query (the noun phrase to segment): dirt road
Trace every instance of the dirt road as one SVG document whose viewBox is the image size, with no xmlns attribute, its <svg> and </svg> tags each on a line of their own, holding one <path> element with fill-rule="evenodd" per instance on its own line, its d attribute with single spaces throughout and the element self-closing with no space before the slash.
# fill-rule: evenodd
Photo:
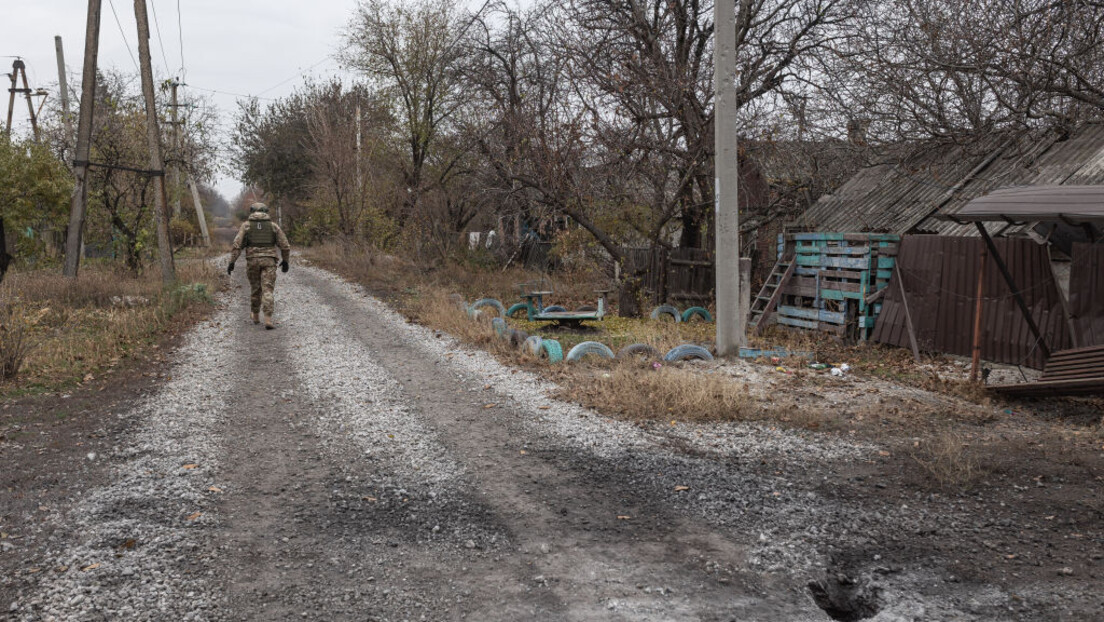
<svg viewBox="0 0 1104 622">
<path fill-rule="evenodd" d="M 279 330 L 266 331 L 249 323 L 242 274 L 224 308 L 181 342 L 156 388 L 94 414 L 105 428 L 85 447 L 56 450 L 81 467 L 53 480 L 27 476 L 25 496 L 41 495 L 44 511 L 27 500 L 4 514 L 4 527 L 20 531 L 5 549 L 2 611 L 12 620 L 793 620 L 1088 620 L 1104 611 L 1098 584 L 1101 544 L 1098 497 L 1074 521 L 1046 521 L 1044 507 L 1007 518 L 1004 501 L 907 491 L 890 495 L 865 465 L 877 447 L 756 425 L 703 426 L 689 431 L 611 421 L 576 406 L 552 400 L 542 382 L 404 320 L 367 294 L 320 270 L 297 266 L 277 283 Z M 36 445 L 26 440 L 3 446 L 6 468 Z M 1082 540 L 1055 550 L 1051 539 Z M 1012 565 L 1016 555 L 1030 557 L 1031 565 Z M 49 496 L 60 480 L 68 492 Z"/>
</svg>

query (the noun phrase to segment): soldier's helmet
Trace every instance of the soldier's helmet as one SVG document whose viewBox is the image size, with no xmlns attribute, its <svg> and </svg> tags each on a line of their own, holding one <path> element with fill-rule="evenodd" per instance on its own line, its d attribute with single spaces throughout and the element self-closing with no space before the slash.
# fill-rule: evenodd
<svg viewBox="0 0 1104 622">
<path fill-rule="evenodd" d="M 251 214 L 260 212 L 265 214 L 269 213 L 269 207 L 263 203 L 257 202 L 250 206 L 249 210 Z"/>
</svg>

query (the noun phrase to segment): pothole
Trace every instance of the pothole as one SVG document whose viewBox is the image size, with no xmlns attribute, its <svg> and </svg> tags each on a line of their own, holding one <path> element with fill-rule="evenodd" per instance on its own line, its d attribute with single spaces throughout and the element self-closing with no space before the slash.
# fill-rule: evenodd
<svg viewBox="0 0 1104 622">
<path fill-rule="evenodd" d="M 810 582 L 807 587 L 817 605 L 834 620 L 842 622 L 856 622 L 874 617 L 880 610 L 880 589 L 840 573 L 822 580 Z"/>
</svg>

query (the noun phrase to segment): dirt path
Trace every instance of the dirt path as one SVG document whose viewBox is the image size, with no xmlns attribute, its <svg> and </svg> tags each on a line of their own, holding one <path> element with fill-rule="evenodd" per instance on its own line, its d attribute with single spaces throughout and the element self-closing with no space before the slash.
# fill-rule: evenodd
<svg viewBox="0 0 1104 622">
<path fill-rule="evenodd" d="M 727 426 L 721 443 L 705 427 L 675 436 L 614 421 L 551 399 L 540 381 L 404 321 L 377 301 L 322 271 L 298 266 L 278 283 L 279 330 L 265 331 L 248 323 L 244 289 L 239 281 L 227 306 L 185 343 L 162 390 L 133 404 L 127 435 L 111 447 L 112 470 L 98 487 L 53 515 L 53 540 L 25 549 L 13 602 L 0 604 L 11 620 L 634 620 L 1086 620 L 1102 611 L 1096 583 L 1101 547 L 1100 524 L 1052 524 L 1056 534 L 1035 532 L 1038 516 L 1004 524 L 1000 502 L 905 493 L 890 498 L 862 485 L 860 459 L 875 448 L 823 436 L 803 435 L 756 426 Z M 998 560 L 1018 543 L 1074 538 L 1081 556 L 1005 573 L 964 557 Z"/>
</svg>

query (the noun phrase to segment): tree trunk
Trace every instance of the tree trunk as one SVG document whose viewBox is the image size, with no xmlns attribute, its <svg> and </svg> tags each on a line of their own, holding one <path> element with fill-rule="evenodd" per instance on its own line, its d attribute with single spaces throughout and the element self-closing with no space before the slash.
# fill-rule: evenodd
<svg viewBox="0 0 1104 622">
<path fill-rule="evenodd" d="M 0 282 L 2 282 L 8 268 L 13 258 L 7 251 L 5 224 L 3 218 L 0 216 Z"/>
</svg>

